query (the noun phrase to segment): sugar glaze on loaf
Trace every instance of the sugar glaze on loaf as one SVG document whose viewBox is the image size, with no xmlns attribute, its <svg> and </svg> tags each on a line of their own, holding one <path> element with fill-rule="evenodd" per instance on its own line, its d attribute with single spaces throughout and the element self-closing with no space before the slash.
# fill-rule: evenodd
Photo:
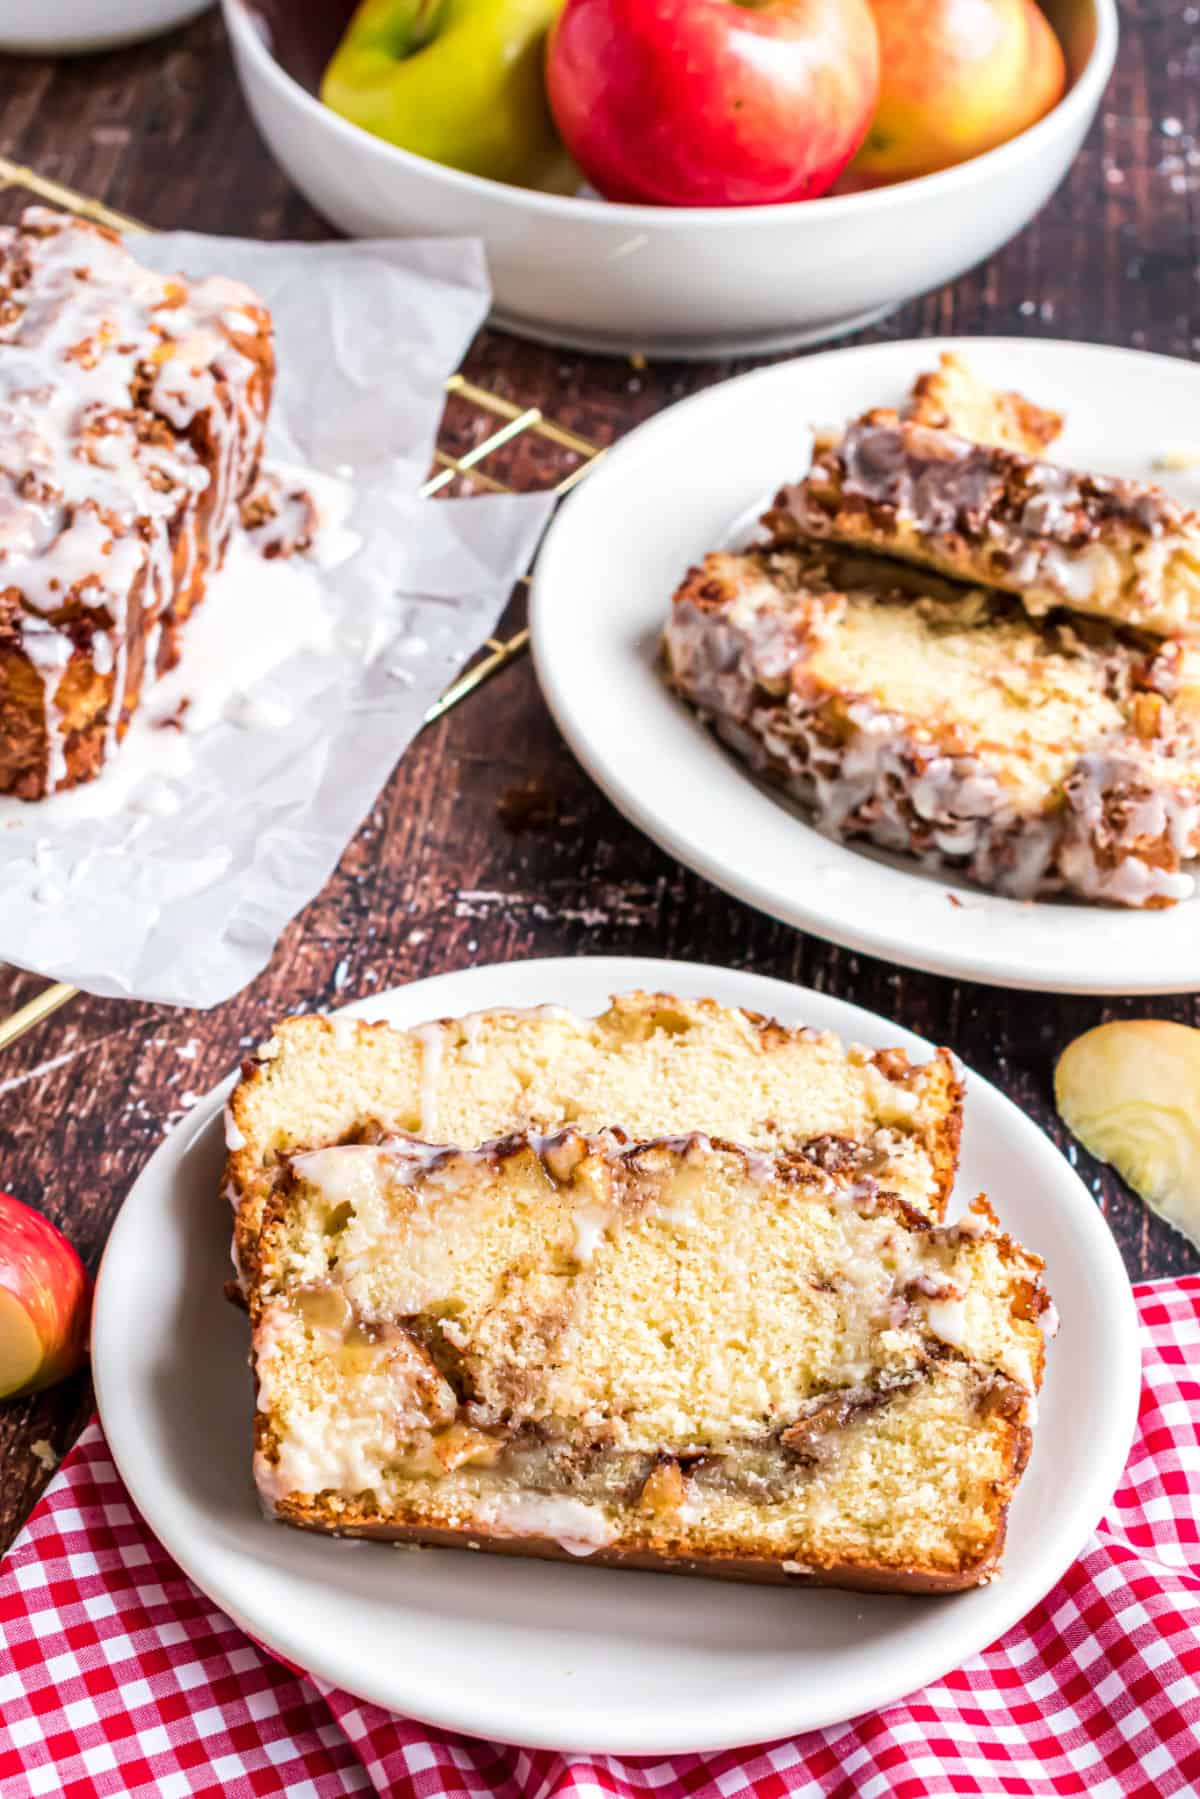
<svg viewBox="0 0 1200 1799">
<path fill-rule="evenodd" d="M 40 208 L 29 208 L 18 225 L 0 229 L 0 792 L 30 800 L 95 777 L 111 754 L 151 682 L 179 658 L 181 624 L 201 598 L 256 480 L 273 378 L 271 323 L 267 309 L 244 284 L 216 277 L 193 283 L 143 268 L 114 232 Z"/>
</svg>

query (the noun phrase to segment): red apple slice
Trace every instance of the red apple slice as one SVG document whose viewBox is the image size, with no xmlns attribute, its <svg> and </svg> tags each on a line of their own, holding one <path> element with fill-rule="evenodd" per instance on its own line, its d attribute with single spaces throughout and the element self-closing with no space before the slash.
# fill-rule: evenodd
<svg viewBox="0 0 1200 1799">
<path fill-rule="evenodd" d="M 76 1252 L 59 1230 L 40 1213 L 8 1195 L 0 1194 L 0 1398 L 38 1390 L 63 1379 L 78 1367 L 85 1353 L 90 1302 L 90 1281 Z"/>
</svg>

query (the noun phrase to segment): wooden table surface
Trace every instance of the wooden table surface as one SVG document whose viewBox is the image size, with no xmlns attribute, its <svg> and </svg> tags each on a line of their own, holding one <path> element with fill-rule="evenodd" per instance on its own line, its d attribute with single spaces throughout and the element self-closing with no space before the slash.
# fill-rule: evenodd
<svg viewBox="0 0 1200 1799">
<path fill-rule="evenodd" d="M 1106 1001 L 1012 993 L 909 972 L 829 946 L 758 915 L 684 870 L 629 827 L 589 782 L 558 737 L 525 658 L 415 741 L 322 894 L 287 929 L 265 974 L 227 1004 L 204 1014 L 82 996 L 0 1055 L 0 1185 L 55 1218 L 94 1268 L 122 1197 L 169 1126 L 287 1011 L 343 1003 L 434 972 L 533 955 L 645 953 L 753 969 L 807 984 L 877 1010 L 953 1049 L 1006 1091 L 1068 1150 L 1110 1221 L 1134 1277 L 1198 1269 L 1200 1256 L 1148 1213 L 1111 1173 L 1071 1147 L 1053 1112 L 1054 1057 L 1076 1033 L 1109 1017 L 1163 1016 L 1196 1023 L 1193 999 Z M 1126 0 L 1118 69 L 1097 123 L 1066 184 L 1031 227 L 988 263 L 944 290 L 908 305 L 861 340 L 953 333 L 1001 333 L 1097 340 L 1189 357 L 1200 351 L 1200 9 L 1184 0 Z M 328 236 L 261 147 L 238 90 L 219 18 L 212 12 L 187 29 L 139 49 L 70 62 L 0 59 L 0 152 L 153 224 L 270 238 Z M 485 330 L 466 363 L 469 376 L 606 444 L 663 405 L 746 366 L 724 362 L 651 365 L 553 351 Z M 0 1404 L 0 1549 L 8 1542 L 48 1475 L 34 1443 L 64 1452 L 90 1412 L 90 1388 L 82 1376 L 43 1396 Z M 532 780 L 551 797 L 553 823 L 514 831 L 504 797 Z M 544 486 L 566 467 L 551 448 L 524 443 L 510 463 L 510 479 Z M 39 978 L 0 968 L 0 1017 L 40 989 Z M 475 415 L 454 418 L 457 448 L 486 429 Z"/>
</svg>

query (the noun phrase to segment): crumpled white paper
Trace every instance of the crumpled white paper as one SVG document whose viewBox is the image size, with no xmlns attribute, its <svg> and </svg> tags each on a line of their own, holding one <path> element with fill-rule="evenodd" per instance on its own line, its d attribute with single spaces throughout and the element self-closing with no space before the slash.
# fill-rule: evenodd
<svg viewBox="0 0 1200 1799">
<path fill-rule="evenodd" d="M 5 809 L 0 824 L 0 958 L 98 993 L 209 1008 L 235 993 L 264 967 L 284 926 L 320 890 L 432 702 L 492 629 L 515 581 L 527 567 L 552 505 L 549 495 L 420 500 L 444 403 L 443 388 L 489 308 L 483 248 L 473 241 L 266 244 L 177 233 L 137 238 L 138 258 L 164 270 L 233 275 L 249 282 L 272 308 L 276 322 L 278 374 L 267 456 L 332 474 L 353 468 L 353 500 L 345 524 L 362 542 L 352 557 L 322 574 L 322 603 L 333 610 L 328 648 L 291 654 L 259 682 L 284 722 L 258 730 L 223 721 L 193 737 L 194 766 L 180 779 L 182 806 L 172 817 L 124 806 L 111 816 L 73 816 L 38 803 Z"/>
</svg>

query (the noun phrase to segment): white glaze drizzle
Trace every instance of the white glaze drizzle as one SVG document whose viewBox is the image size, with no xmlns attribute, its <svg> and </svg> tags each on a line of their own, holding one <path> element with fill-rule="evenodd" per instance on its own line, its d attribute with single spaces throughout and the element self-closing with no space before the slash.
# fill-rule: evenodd
<svg viewBox="0 0 1200 1799">
<path fill-rule="evenodd" d="M 254 296 L 239 283 L 217 280 L 186 285 L 142 268 L 110 233 L 44 209 L 29 208 L 20 226 L 0 229 L 0 282 L 7 278 L 0 328 L 0 581 L 20 597 L 13 641 L 41 673 L 45 735 L 44 786 L 50 792 L 68 778 L 58 685 L 76 646 L 110 682 L 103 755 L 111 754 L 127 710 L 154 680 L 164 622 L 198 570 L 199 502 L 204 501 L 207 561 L 217 567 L 260 452 L 266 393 L 254 397 L 255 364 L 232 339 L 248 322 Z M 211 468 L 195 449 L 189 428 L 203 415 Z M 130 681 L 130 646 L 142 640 L 145 666 L 136 688 Z M 69 606 L 77 637 L 58 623 Z M 151 414 L 173 427 L 154 431 Z M 143 412 L 133 409 L 142 382 Z"/>
<path fill-rule="evenodd" d="M 784 488 L 779 499 L 807 535 L 841 536 L 826 507 L 862 500 L 885 510 L 877 535 L 867 532 L 863 539 L 917 560 L 949 558 L 949 565 L 1020 594 L 1027 611 L 1036 617 L 1064 603 L 1131 620 L 1154 619 L 1158 628 L 1185 630 L 1192 615 L 1194 578 L 1186 571 L 1200 550 L 1200 519 L 1152 484 L 1067 469 L 882 413 L 851 422 L 838 443 L 822 451 L 805 481 Z M 1176 579 L 1172 557 L 1181 551 L 1186 570 Z"/>
<path fill-rule="evenodd" d="M 1066 891 L 1129 906 L 1191 898 L 1196 878 L 1179 864 L 1200 852 L 1200 789 L 1190 777 L 1191 759 L 1184 753 L 1173 767 L 1169 743 L 1148 746 L 1122 734 L 1082 755 L 1063 785 L 1063 805 L 1035 815 L 1015 807 L 994 773 L 975 755 L 939 753 L 915 742 L 909 721 L 862 697 L 841 708 L 850 734 L 834 747 L 822 726 L 823 689 L 806 685 L 802 666 L 809 646 L 802 634 L 791 631 L 789 685 L 777 700 L 764 696 L 779 679 L 781 595 L 774 595 L 761 614 L 715 617 L 687 603 L 676 605 L 665 633 L 673 680 L 749 766 L 781 785 L 815 815 L 818 827 L 835 837 L 864 836 L 888 850 L 915 855 L 929 867 L 949 863 L 977 883 L 1020 900 Z"/>
<path fill-rule="evenodd" d="M 584 1558 L 613 1543 L 619 1533 L 600 1507 L 572 1497 L 520 1491 L 489 1493 L 475 1502 L 472 1519 L 484 1528 L 497 1530 L 507 1535 L 541 1537 L 556 1542 L 567 1554 Z"/>
</svg>

